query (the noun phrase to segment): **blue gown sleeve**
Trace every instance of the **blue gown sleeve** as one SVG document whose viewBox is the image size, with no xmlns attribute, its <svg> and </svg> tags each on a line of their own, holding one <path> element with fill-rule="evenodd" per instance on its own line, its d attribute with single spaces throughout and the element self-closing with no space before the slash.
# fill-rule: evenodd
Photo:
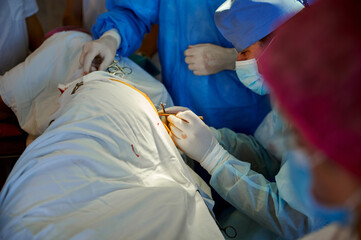
<svg viewBox="0 0 361 240">
<path fill-rule="evenodd" d="M 295 239 L 312 230 L 312 221 L 304 214 L 292 207 L 282 196 L 279 191 L 278 184 L 278 180 L 287 181 L 284 177 L 277 175 L 277 181 L 270 181 L 261 173 L 251 169 L 251 165 L 259 165 L 259 167 L 253 168 L 274 176 L 279 173 L 280 167 L 277 159 L 272 158 L 262 146 L 255 141 L 253 137 L 242 134 L 236 134 L 229 130 L 222 130 L 214 134 L 221 144 L 231 155 L 228 160 L 222 163 L 211 176 L 210 184 L 221 196 L 238 210 L 257 222 L 262 226 L 282 237 L 289 239 Z"/>
<path fill-rule="evenodd" d="M 159 11 L 159 0 L 144 1 L 140 0 L 125 1 L 117 0 L 107 0 L 106 6 L 109 11 L 99 15 L 95 23 L 91 29 L 95 39 L 102 37 L 103 33 L 113 28 L 117 29 L 121 37 L 121 43 L 117 51 L 120 56 L 128 56 L 135 52 L 140 47 L 144 34 L 149 32 L 151 24 L 157 24 L 159 19 L 158 15 Z"/>
</svg>

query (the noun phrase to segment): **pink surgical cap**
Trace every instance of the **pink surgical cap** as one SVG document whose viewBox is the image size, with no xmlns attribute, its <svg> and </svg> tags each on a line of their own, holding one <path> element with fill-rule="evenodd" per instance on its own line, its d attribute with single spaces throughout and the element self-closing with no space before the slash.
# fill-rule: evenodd
<svg viewBox="0 0 361 240">
<path fill-rule="evenodd" d="M 280 28 L 274 40 L 259 60 L 260 71 L 281 108 L 291 120 L 302 135 L 307 140 L 329 158 L 356 176 L 361 180 L 361 13 L 361 0 L 319 0 L 296 15 Z"/>
</svg>

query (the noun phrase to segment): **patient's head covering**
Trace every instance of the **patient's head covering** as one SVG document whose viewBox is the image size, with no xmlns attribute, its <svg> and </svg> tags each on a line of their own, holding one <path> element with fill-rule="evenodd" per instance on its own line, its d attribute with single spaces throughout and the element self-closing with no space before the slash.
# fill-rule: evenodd
<svg viewBox="0 0 361 240">
<path fill-rule="evenodd" d="M 356 176 L 361 180 L 361 29 L 361 0 L 319 0 L 293 18 L 280 28 L 272 43 L 259 60 L 260 69 L 272 93 L 286 116 L 290 118 L 303 137 L 326 156 L 337 163 Z"/>
<path fill-rule="evenodd" d="M 227 40 L 231 42 L 238 52 L 240 52 L 251 45 L 260 40 L 275 30 L 279 25 L 298 12 L 303 9 L 303 5 L 298 0 L 226 0 L 216 11 L 214 18 L 217 26 L 220 31 Z"/>
</svg>

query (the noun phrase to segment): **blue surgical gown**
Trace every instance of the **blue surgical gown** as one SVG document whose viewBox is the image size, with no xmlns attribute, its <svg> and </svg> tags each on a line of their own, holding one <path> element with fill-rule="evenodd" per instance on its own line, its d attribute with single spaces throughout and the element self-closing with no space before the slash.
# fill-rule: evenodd
<svg viewBox="0 0 361 240">
<path fill-rule="evenodd" d="M 211 177 L 210 184 L 232 207 L 223 212 L 219 219 L 222 226 L 233 225 L 238 231 L 239 239 L 295 239 L 308 233 L 320 229 L 332 220 L 316 216 L 307 210 L 302 200 L 298 199 L 295 190 L 290 182 L 289 169 L 289 155 L 286 149 L 276 151 L 278 140 L 284 128 L 282 119 L 273 110 L 265 119 L 256 133 L 264 138 L 260 140 L 268 146 L 264 146 L 252 136 L 243 134 L 238 134 L 228 129 L 212 130 L 219 143 L 231 154 L 230 158 L 217 167 Z M 280 160 L 276 155 L 282 156 Z M 271 145 L 271 141 L 276 145 Z M 274 149 L 269 149 L 270 146 Z"/>
<path fill-rule="evenodd" d="M 270 110 L 270 106 L 268 96 L 260 96 L 245 87 L 238 79 L 235 71 L 223 71 L 217 74 L 206 76 L 196 76 L 189 70 L 185 60 L 184 51 L 191 45 L 203 43 L 210 43 L 229 48 L 234 47 L 221 34 L 217 29 L 214 22 L 214 12 L 225 0 L 134 0 L 130 1 L 108 0 L 106 8 L 110 11 L 100 15 L 92 29 L 94 35 L 97 39 L 107 30 L 115 28 L 119 31 L 122 39 L 118 52 L 119 56 L 127 56 L 131 54 L 140 46 L 144 33 L 149 32 L 151 24 L 159 24 L 158 49 L 162 71 L 162 79 L 175 104 L 188 107 L 197 114 L 203 116 L 207 124 L 216 128 L 226 127 L 238 132 L 252 133 Z"/>
</svg>

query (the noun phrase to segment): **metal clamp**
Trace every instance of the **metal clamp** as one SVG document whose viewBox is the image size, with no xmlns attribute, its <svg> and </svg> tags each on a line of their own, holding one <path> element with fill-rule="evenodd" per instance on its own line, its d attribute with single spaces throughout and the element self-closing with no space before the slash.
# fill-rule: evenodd
<svg viewBox="0 0 361 240">
<path fill-rule="evenodd" d="M 132 69 L 131 68 L 126 66 L 122 67 L 121 67 L 118 65 L 119 61 L 114 59 L 112 63 L 113 64 L 110 64 L 106 70 L 110 73 L 114 75 L 121 75 L 119 76 L 123 77 L 127 75 L 130 75 L 132 73 Z"/>
</svg>

